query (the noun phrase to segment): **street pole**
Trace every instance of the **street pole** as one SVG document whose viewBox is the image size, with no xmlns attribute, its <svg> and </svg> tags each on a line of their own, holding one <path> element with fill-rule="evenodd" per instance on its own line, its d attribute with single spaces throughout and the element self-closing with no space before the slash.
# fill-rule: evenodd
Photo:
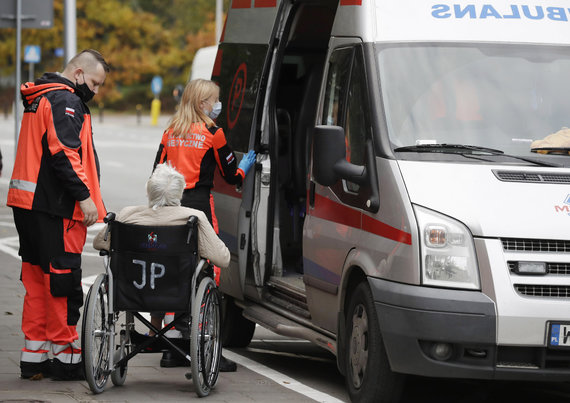
<svg viewBox="0 0 570 403">
<path fill-rule="evenodd" d="M 77 52 L 77 45 L 76 22 L 76 0 L 64 0 L 64 64 L 66 65 Z"/>
<path fill-rule="evenodd" d="M 216 33 L 216 44 L 219 44 L 221 37 L 222 25 L 222 21 L 223 7 L 222 0 L 216 0 L 216 11 L 215 15 Z"/>
<path fill-rule="evenodd" d="M 19 115 L 20 95 L 21 73 L 21 42 L 22 20 L 22 0 L 16 0 L 16 76 L 15 87 L 14 108 L 15 130 L 15 135 L 14 156 L 16 153 L 18 140 L 19 130 Z"/>
<path fill-rule="evenodd" d="M 28 80 L 29 82 L 33 82 L 34 81 L 35 67 L 34 69 L 35 63 L 28 63 L 29 69 Z"/>
</svg>

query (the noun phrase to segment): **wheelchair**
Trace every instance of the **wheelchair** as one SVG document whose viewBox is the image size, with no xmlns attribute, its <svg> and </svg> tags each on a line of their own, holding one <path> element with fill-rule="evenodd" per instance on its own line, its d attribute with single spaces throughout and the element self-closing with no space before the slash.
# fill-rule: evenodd
<svg viewBox="0 0 570 403">
<path fill-rule="evenodd" d="M 215 386 L 218 378 L 221 353 L 220 312 L 221 297 L 214 280 L 213 267 L 198 255 L 197 241 L 198 237 L 197 217 L 191 216 L 186 225 L 170 226 L 150 226 L 127 224 L 116 221 L 114 213 L 109 213 L 104 221 L 108 224 L 105 240 L 111 234 L 111 250 L 99 252 L 104 257 L 106 273 L 99 274 L 88 292 L 82 320 L 82 357 L 86 379 L 92 392 L 96 394 L 103 392 L 109 376 L 115 386 L 123 385 L 126 379 L 129 360 L 139 353 L 157 353 L 169 349 L 190 361 L 191 374 L 185 374 L 193 383 L 198 397 L 206 397 Z M 161 329 L 157 329 L 139 312 L 157 312 L 177 312 L 175 320 Z M 165 334 L 175 326 L 185 329 L 190 338 L 169 338 Z M 154 332 L 155 336 L 147 336 L 135 331 L 135 318 Z"/>
</svg>

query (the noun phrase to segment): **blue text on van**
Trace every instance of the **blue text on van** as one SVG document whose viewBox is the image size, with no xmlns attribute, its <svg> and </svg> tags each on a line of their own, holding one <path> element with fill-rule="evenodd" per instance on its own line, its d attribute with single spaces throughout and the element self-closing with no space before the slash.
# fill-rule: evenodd
<svg viewBox="0 0 570 403">
<path fill-rule="evenodd" d="M 527 5 L 510 5 L 510 9 L 506 12 L 499 12 L 493 5 L 485 4 L 478 6 L 474 4 L 461 5 L 457 4 L 450 5 L 446 4 L 437 4 L 432 6 L 432 16 L 441 19 L 454 17 L 455 18 L 484 19 L 488 18 L 505 19 L 525 19 L 538 20 L 549 19 L 555 21 L 567 21 L 570 14 L 570 8 L 556 7 L 531 6 Z"/>
</svg>

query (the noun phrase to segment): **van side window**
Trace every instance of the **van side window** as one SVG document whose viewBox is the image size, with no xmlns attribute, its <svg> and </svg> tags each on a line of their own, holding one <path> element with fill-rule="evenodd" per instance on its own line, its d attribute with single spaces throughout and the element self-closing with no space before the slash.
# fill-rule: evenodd
<svg viewBox="0 0 570 403">
<path fill-rule="evenodd" d="M 347 161 L 357 165 L 365 165 L 365 149 L 366 139 L 370 137 L 370 125 L 367 95 L 367 87 L 366 87 L 363 61 L 361 52 L 357 51 L 355 55 L 348 91 L 348 101 L 346 117 L 346 121 L 344 125 L 347 149 L 346 156 Z M 358 192 L 359 188 L 357 184 L 347 182 L 346 186 L 349 191 Z"/>
<path fill-rule="evenodd" d="M 343 126 L 343 121 L 342 117 L 346 108 L 347 83 L 349 78 L 353 52 L 353 48 L 345 48 L 336 51 L 331 55 L 329 65 L 322 120 L 321 124 L 326 125 L 334 125 Z"/>
</svg>

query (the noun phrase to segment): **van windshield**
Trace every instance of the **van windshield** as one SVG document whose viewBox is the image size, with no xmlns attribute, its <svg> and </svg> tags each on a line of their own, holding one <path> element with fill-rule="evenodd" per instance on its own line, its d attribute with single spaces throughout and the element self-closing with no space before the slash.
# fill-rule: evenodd
<svg viewBox="0 0 570 403">
<path fill-rule="evenodd" d="M 570 47 L 514 45 L 420 45 L 378 46 L 379 67 L 386 120 L 393 149 L 398 158 L 414 159 L 423 158 L 426 153 L 437 154 L 437 159 L 457 158 L 453 154 L 477 153 L 491 156 L 484 159 L 492 161 L 504 154 L 515 158 L 498 158 L 506 163 L 518 163 L 516 157 L 531 161 L 558 162 L 554 165 L 568 166 L 570 145 L 570 112 Z M 494 152 L 484 152 L 490 148 Z"/>
</svg>

